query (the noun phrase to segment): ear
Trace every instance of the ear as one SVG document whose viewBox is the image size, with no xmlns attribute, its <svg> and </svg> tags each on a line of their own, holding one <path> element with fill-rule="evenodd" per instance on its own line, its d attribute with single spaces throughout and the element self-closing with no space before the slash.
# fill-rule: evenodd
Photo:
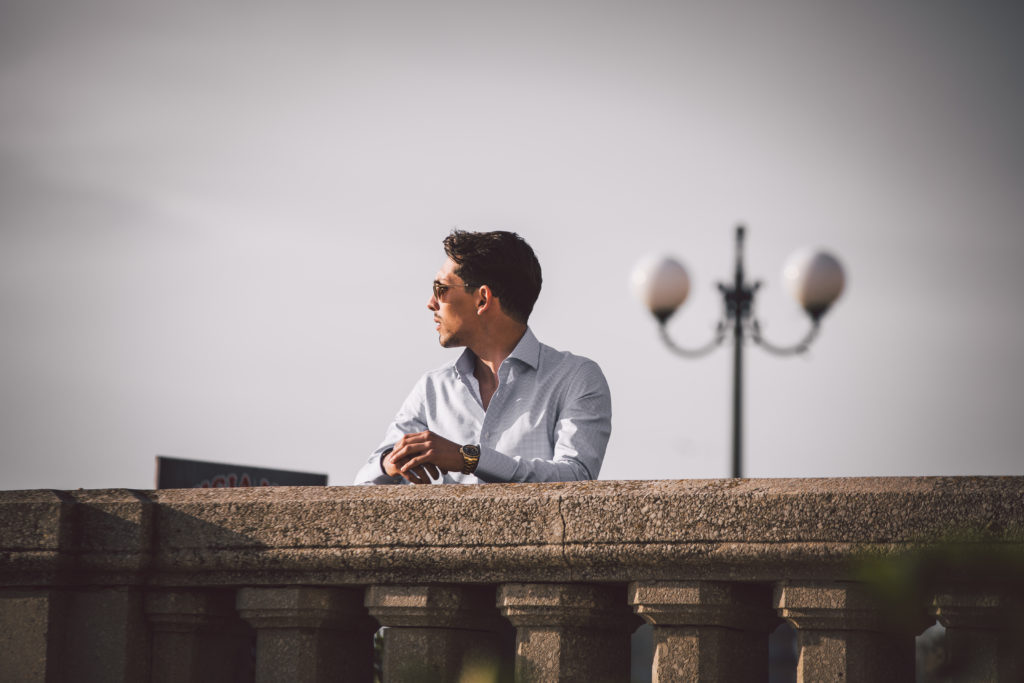
<svg viewBox="0 0 1024 683">
<path fill-rule="evenodd" d="M 486 311 L 492 308 L 497 304 L 492 290 L 487 285 L 483 285 L 476 291 L 476 298 L 477 314 L 481 315 Z"/>
</svg>

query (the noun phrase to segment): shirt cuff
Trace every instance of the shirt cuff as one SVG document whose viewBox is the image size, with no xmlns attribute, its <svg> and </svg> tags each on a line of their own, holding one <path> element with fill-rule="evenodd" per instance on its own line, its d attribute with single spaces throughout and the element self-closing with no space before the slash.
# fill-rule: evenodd
<svg viewBox="0 0 1024 683">
<path fill-rule="evenodd" d="M 481 455 L 474 475 L 480 480 L 488 483 L 505 482 L 511 482 L 520 462 L 517 459 L 499 452 L 491 448 L 481 446 Z"/>
<path fill-rule="evenodd" d="M 389 476 L 386 471 L 384 467 L 383 460 L 388 454 L 394 450 L 393 448 L 389 448 L 382 452 L 379 458 L 379 464 L 381 471 L 384 476 Z"/>
</svg>

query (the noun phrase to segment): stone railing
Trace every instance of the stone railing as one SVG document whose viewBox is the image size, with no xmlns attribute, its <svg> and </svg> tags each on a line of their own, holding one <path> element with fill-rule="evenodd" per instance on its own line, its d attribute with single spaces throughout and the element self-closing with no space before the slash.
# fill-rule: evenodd
<svg viewBox="0 0 1024 683">
<path fill-rule="evenodd" d="M 606 482 L 461 486 L 49 491 L 0 491 L 0 681 L 370 681 L 379 660 L 384 681 L 629 681 L 629 634 L 644 620 L 653 625 L 655 681 L 767 681 L 769 633 L 785 619 L 796 629 L 799 648 L 798 677 L 804 681 L 914 681 L 914 636 L 937 618 L 945 626 L 953 680 L 1019 681 L 1023 673 L 1019 608 L 1024 542 L 1024 477 Z"/>
</svg>

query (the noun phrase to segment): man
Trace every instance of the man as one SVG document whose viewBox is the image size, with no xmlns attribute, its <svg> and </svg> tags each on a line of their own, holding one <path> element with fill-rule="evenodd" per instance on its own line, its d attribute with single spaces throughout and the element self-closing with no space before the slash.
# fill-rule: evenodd
<svg viewBox="0 0 1024 683">
<path fill-rule="evenodd" d="M 385 438 L 356 476 L 355 484 L 427 484 L 440 477 L 446 483 L 594 480 L 598 476 L 610 433 L 611 406 L 608 384 L 595 362 L 539 343 L 526 323 L 541 289 L 541 268 L 531 247 L 515 233 L 501 231 L 477 233 L 455 230 L 443 240 L 448 259 L 437 274 L 427 307 L 432 311 L 441 347 L 467 347 L 457 360 L 421 377 L 387 430 Z"/>
</svg>

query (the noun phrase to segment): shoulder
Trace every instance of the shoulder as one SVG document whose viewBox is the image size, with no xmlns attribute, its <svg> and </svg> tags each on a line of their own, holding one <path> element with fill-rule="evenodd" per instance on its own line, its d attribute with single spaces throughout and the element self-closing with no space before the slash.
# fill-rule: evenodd
<svg viewBox="0 0 1024 683">
<path fill-rule="evenodd" d="M 550 347 L 542 346 L 538 371 L 538 381 L 551 385 L 557 397 L 558 410 L 580 411 L 591 416 L 610 416 L 611 406 L 611 393 L 609 385 L 598 363 L 589 358 L 566 351 L 559 351 Z"/>
<path fill-rule="evenodd" d="M 594 381 L 604 382 L 604 375 L 599 365 L 593 359 L 566 351 L 561 351 L 542 343 L 540 349 L 538 369 L 538 373 L 559 375 L 569 380 L 582 381 L 586 383 Z"/>
</svg>

